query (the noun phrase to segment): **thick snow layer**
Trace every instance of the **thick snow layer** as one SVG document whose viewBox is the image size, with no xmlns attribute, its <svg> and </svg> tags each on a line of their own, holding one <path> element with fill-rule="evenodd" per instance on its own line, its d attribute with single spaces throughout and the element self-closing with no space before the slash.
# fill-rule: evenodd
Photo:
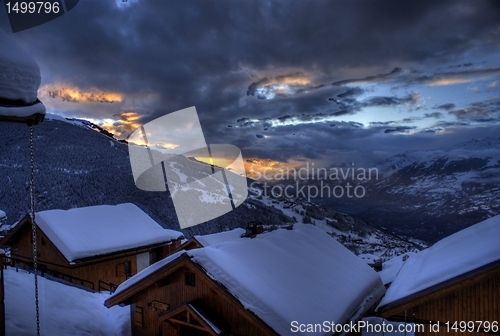
<svg viewBox="0 0 500 336">
<path fill-rule="evenodd" d="M 284 335 L 290 334 L 291 322 L 306 323 L 320 323 L 324 321 L 345 322 L 353 316 L 358 316 L 369 308 L 367 303 L 375 301 L 384 294 L 384 289 L 380 277 L 365 263 L 344 247 L 321 230 L 311 225 L 296 224 L 293 230 L 278 230 L 251 238 L 245 238 L 228 241 L 224 243 L 186 252 L 214 278 L 228 288 L 240 301 L 245 307 L 255 313 L 278 333 Z M 321 335 L 321 333 L 308 333 L 308 335 Z"/>
<path fill-rule="evenodd" d="M 166 242 L 176 239 L 182 236 L 181 232 L 163 228 L 134 204 L 127 203 L 116 205 L 104 205 L 64 210 L 49 210 L 36 213 L 36 222 L 40 228 L 56 246 L 65 257 L 69 261 L 145 246 L 152 244 Z"/>
<path fill-rule="evenodd" d="M 196 240 L 204 246 L 204 247 L 213 245 L 240 238 L 244 233 L 245 235 L 246 230 L 242 228 L 237 228 L 230 231 L 222 232 L 218 233 L 199 236 L 195 236 Z"/>
<path fill-rule="evenodd" d="M 0 29 L 0 98 L 12 100 L 21 100 L 26 103 L 32 103 L 36 101 L 37 97 L 37 91 L 41 82 L 40 69 L 36 63 L 13 39 Z"/>
<path fill-rule="evenodd" d="M 39 303 L 41 334 L 46 335 L 60 336 L 73 335 L 116 336 L 120 335 L 127 336 L 131 334 L 130 327 L 130 312 L 129 307 L 114 307 L 108 310 L 103 304 L 104 300 L 108 298 L 110 294 L 102 293 L 92 293 L 39 277 Z M 22 271 L 16 272 L 15 269 L 7 268 L 4 272 L 5 296 L 5 314 L 6 336 L 30 336 L 36 334 L 36 325 L 34 291 L 34 275 Z"/>
<path fill-rule="evenodd" d="M 456 277 L 493 262 L 500 260 L 500 215 L 491 218 L 467 228 L 441 240 L 426 250 L 410 256 L 403 266 L 387 291 L 379 306 L 380 307 Z"/>
<path fill-rule="evenodd" d="M 128 279 L 118 286 L 116 290 L 113 294 L 113 296 L 118 294 L 129 288 L 139 282 L 143 279 L 149 276 L 165 266 L 166 265 L 175 260 L 185 253 L 185 250 L 181 250 L 147 267 L 135 275 Z"/>
<path fill-rule="evenodd" d="M 0 220 L 2 220 L 6 218 L 6 213 L 4 211 L 0 210 Z"/>
<path fill-rule="evenodd" d="M 17 117 L 25 117 L 30 116 L 36 114 L 45 114 L 46 110 L 45 106 L 41 103 L 39 103 L 32 105 L 28 106 L 24 106 L 8 107 L 0 106 L 0 115 L 12 117 L 12 116 Z"/>
</svg>

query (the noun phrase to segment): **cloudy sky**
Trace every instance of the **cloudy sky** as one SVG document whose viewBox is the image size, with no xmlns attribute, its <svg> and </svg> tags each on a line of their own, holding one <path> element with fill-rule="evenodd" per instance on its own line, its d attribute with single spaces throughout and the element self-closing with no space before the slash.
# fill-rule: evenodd
<svg viewBox="0 0 500 336">
<path fill-rule="evenodd" d="M 166 114 L 195 105 L 207 143 L 227 143 L 240 147 L 245 159 L 265 165 L 296 165 L 313 160 L 324 165 L 352 161 L 366 165 L 390 155 L 408 150 L 436 148 L 471 139 L 500 135 L 500 1 L 291 1 L 228 1 L 224 0 L 174 1 L 118 0 L 112 1 L 82 0 L 72 11 L 52 22 L 12 35 L 40 65 L 43 82 L 38 94 L 51 113 L 89 119 L 106 127 L 124 138 L 141 125 Z M 0 27 L 10 33 L 6 12 L 0 8 Z"/>
</svg>

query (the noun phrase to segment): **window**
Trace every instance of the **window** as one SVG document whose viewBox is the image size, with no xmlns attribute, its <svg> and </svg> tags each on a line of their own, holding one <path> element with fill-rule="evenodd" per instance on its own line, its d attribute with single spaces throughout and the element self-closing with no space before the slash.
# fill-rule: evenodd
<svg viewBox="0 0 500 336">
<path fill-rule="evenodd" d="M 163 259 L 162 250 L 161 246 L 160 248 L 156 248 L 151 250 L 150 253 L 150 264 L 154 264 L 154 263 Z"/>
<path fill-rule="evenodd" d="M 123 276 L 123 275 L 127 276 L 127 277 L 131 275 L 131 272 L 130 261 L 127 261 L 116 265 L 116 276 L 119 277 Z"/>
<path fill-rule="evenodd" d="M 190 286 L 195 286 L 195 275 L 194 273 L 186 272 L 185 275 L 185 285 Z"/>
<path fill-rule="evenodd" d="M 136 306 L 134 312 L 134 325 L 138 327 L 143 327 L 144 325 L 144 319 L 143 312 L 143 308 L 141 307 Z"/>
<path fill-rule="evenodd" d="M 129 261 L 125 261 L 127 262 L 124 262 L 124 274 L 127 276 L 131 274 L 130 266 L 130 262 Z"/>
</svg>

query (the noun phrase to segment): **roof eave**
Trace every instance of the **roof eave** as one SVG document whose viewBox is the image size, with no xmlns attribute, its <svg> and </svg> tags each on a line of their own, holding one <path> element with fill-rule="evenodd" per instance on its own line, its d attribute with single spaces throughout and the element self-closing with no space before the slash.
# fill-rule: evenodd
<svg viewBox="0 0 500 336">
<path fill-rule="evenodd" d="M 490 271 L 500 267 L 500 259 L 464 273 L 460 275 L 412 294 L 389 303 L 377 308 L 378 313 L 383 317 L 389 317 L 396 312 L 417 305 L 421 302 L 430 300 L 435 296 L 440 296 L 442 292 L 454 291 L 456 289 L 464 286 L 459 283 L 463 281 L 474 283 L 489 276 Z"/>
</svg>

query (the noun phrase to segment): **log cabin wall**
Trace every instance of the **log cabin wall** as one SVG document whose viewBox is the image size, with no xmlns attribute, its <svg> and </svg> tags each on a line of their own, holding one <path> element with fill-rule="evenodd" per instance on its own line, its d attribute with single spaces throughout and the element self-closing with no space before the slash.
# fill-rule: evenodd
<svg viewBox="0 0 500 336">
<path fill-rule="evenodd" d="M 177 335 L 176 328 L 167 321 L 161 323 L 158 317 L 166 311 L 151 307 L 154 300 L 168 305 L 169 310 L 197 299 L 201 299 L 214 315 L 222 319 L 228 333 L 233 335 L 263 335 L 276 335 L 264 323 L 247 311 L 201 271 L 186 260 L 177 270 L 171 273 L 166 277 L 133 296 L 127 301 L 130 305 L 132 319 L 132 335 L 157 335 L 170 336 Z M 194 274 L 194 286 L 186 284 L 186 273 Z"/>
<path fill-rule="evenodd" d="M 407 310 L 407 320 L 411 321 L 414 317 L 416 320 L 433 321 L 444 323 L 450 320 L 450 328 L 454 321 L 487 321 L 500 323 L 500 268 L 496 268 L 490 275 L 471 285 L 464 285 L 464 287 L 418 305 Z M 445 327 L 441 327 L 438 332 L 430 332 L 430 325 L 425 325 L 425 331 L 414 334 L 420 336 L 449 336 L 450 334 L 479 335 L 483 333 L 471 332 L 456 332 L 453 330 L 447 331 Z M 404 317 L 404 311 L 397 314 Z"/>
<path fill-rule="evenodd" d="M 78 263 L 71 265 L 45 234 L 37 227 L 37 243 L 38 269 L 42 272 L 61 279 L 96 290 L 109 290 L 113 289 L 109 285 L 119 285 L 129 277 L 138 273 L 138 258 L 145 257 L 147 266 L 162 259 L 172 253 L 181 243 L 180 239 L 175 240 L 170 244 L 148 249 L 140 249 L 123 253 Z M 15 238 L 10 240 L 11 248 L 11 258 L 22 266 L 32 267 L 33 250 L 31 230 L 31 225 L 25 225 L 16 234 Z M 141 270 L 144 268 L 144 262 L 142 262 Z"/>
</svg>

